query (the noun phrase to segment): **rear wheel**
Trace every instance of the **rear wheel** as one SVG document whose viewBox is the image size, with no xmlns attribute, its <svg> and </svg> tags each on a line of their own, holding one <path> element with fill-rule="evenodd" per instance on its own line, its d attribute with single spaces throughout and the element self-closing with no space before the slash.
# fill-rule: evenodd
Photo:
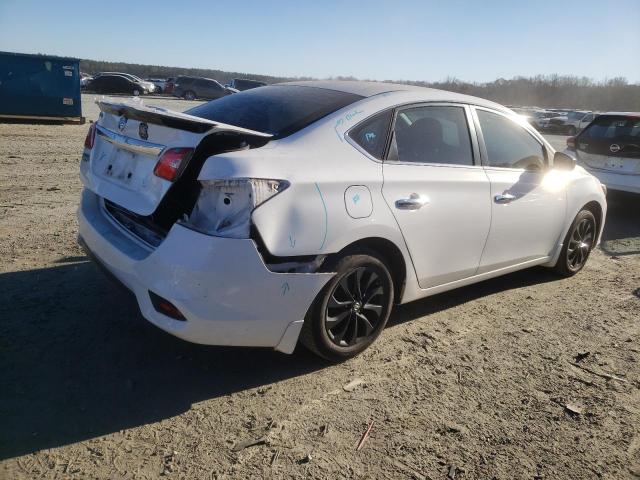
<svg viewBox="0 0 640 480">
<path fill-rule="evenodd" d="M 300 337 L 301 342 L 311 351 L 332 362 L 344 361 L 357 355 L 367 348 L 378 336 L 384 328 L 389 317 L 393 303 L 393 282 L 387 266 L 374 254 L 368 252 L 344 256 L 336 262 L 331 271 L 336 271 L 336 275 L 323 289 L 314 301 L 305 320 Z"/>
<path fill-rule="evenodd" d="M 588 210 L 582 210 L 577 215 L 568 232 L 559 258 L 554 268 L 557 273 L 564 276 L 572 276 L 579 272 L 585 265 L 591 251 L 595 245 L 597 233 L 597 224 L 594 216 L 592 212 Z"/>
<path fill-rule="evenodd" d="M 184 93 L 183 98 L 187 100 L 194 100 L 196 97 L 195 92 L 189 90 Z"/>
</svg>

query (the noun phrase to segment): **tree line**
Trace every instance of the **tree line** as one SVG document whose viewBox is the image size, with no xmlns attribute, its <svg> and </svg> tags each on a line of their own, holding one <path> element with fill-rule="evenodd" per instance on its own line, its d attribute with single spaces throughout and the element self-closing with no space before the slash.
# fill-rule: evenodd
<svg viewBox="0 0 640 480">
<path fill-rule="evenodd" d="M 596 82 L 586 77 L 551 75 L 532 77 L 518 77 L 511 79 L 498 79 L 492 82 L 484 83 L 473 83 L 463 82 L 456 79 L 448 79 L 442 82 L 429 83 L 425 82 L 407 82 L 414 84 L 482 97 L 506 105 L 536 106 L 544 108 L 569 108 L 608 111 L 640 111 L 640 84 L 629 84 L 625 78 L 618 77 L 600 82 Z"/>
<path fill-rule="evenodd" d="M 465 82 L 455 78 L 450 78 L 437 82 L 411 81 L 398 81 L 402 83 L 440 89 L 486 98 L 505 105 L 534 106 L 545 108 L 570 108 L 596 110 L 640 111 L 640 84 L 629 83 L 625 78 L 617 77 L 599 82 L 594 81 L 586 77 L 551 75 L 539 75 L 534 77 L 517 77 L 510 79 L 501 78 L 492 82 L 478 83 Z M 186 75 L 213 78 L 225 85 L 235 78 L 249 78 L 269 83 L 275 83 L 294 80 L 311 80 L 311 77 L 284 77 L 209 69 L 159 66 L 90 60 L 81 60 L 81 71 L 91 74 L 103 71 L 125 72 L 144 78 L 166 78 Z M 357 80 L 353 77 L 332 77 L 341 80 Z"/>
</svg>

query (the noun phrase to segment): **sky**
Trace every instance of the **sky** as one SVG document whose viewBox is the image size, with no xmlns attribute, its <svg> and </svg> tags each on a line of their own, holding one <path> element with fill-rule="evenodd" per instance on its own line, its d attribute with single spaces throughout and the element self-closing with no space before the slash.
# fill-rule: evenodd
<svg viewBox="0 0 640 480">
<path fill-rule="evenodd" d="M 416 0 L 296 0 L 227 0 L 223 1 L 157 0 L 128 1 L 118 0 L 0 0 L 0 51 L 55 54 L 89 59 L 182 67 L 195 67 L 280 76 L 308 76 L 320 78 L 335 76 L 353 76 L 361 79 L 438 81 L 453 77 L 466 81 L 484 82 L 502 78 L 551 74 L 584 76 L 597 80 L 621 76 L 634 83 L 640 83 L 640 0 L 444 0 L 440 1 Z"/>
</svg>

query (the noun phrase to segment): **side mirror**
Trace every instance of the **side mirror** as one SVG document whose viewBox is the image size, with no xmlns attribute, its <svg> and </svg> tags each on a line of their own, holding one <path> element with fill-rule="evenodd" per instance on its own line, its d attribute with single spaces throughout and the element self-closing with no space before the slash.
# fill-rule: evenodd
<svg viewBox="0 0 640 480">
<path fill-rule="evenodd" d="M 555 152 L 553 160 L 553 168 L 564 170 L 573 170 L 576 165 L 576 160 L 572 157 L 562 152 Z"/>
</svg>

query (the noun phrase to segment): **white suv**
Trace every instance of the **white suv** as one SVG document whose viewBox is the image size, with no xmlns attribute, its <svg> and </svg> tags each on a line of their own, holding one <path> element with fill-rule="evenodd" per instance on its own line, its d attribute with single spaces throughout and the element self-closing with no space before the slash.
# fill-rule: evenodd
<svg viewBox="0 0 640 480">
<path fill-rule="evenodd" d="M 299 340 L 326 359 L 337 361 L 357 355 L 375 340 L 387 322 L 393 306 L 535 265 L 545 265 L 566 276 L 579 272 L 600 237 L 606 212 L 605 194 L 599 182 L 563 153 L 557 153 L 528 123 L 505 107 L 478 98 L 412 86 L 361 82 L 298 82 L 256 88 L 204 104 L 182 114 L 144 105 L 139 101 L 101 100 L 99 120 L 90 127 L 80 168 L 84 188 L 78 214 L 80 242 L 92 256 L 134 292 L 144 317 L 161 328 L 188 341 L 207 344 L 269 347 L 291 353 Z"/>
</svg>

